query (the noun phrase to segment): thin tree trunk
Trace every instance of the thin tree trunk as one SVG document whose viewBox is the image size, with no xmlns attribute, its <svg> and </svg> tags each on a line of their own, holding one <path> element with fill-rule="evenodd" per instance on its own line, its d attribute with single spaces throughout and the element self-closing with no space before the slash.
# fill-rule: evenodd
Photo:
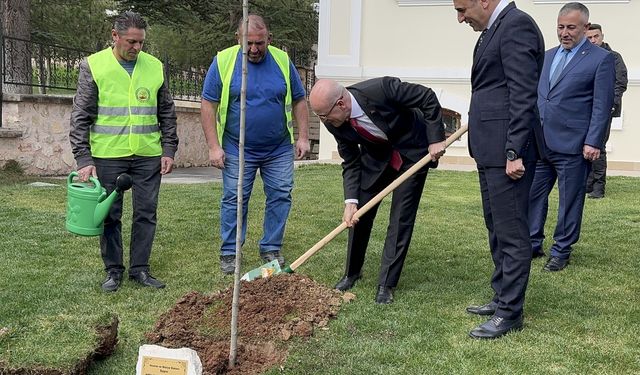
<svg viewBox="0 0 640 375">
<path fill-rule="evenodd" d="M 230 349 L 228 365 L 231 369 L 235 367 L 237 357 L 238 335 L 238 321 L 239 309 L 240 287 L 240 275 L 242 260 L 241 243 L 243 202 L 244 153 L 246 109 L 247 64 L 248 42 L 247 36 L 248 32 L 248 0 L 243 0 L 243 19 L 242 52 L 242 73 L 241 88 L 240 111 L 239 163 L 237 191 L 237 218 L 236 241 L 236 265 L 234 279 L 234 288 L 232 302 L 231 333 L 230 344 Z"/>
</svg>

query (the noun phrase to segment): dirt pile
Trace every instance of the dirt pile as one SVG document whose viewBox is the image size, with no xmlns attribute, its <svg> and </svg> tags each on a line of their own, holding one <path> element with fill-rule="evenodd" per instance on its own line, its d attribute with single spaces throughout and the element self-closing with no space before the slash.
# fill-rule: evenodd
<svg viewBox="0 0 640 375">
<path fill-rule="evenodd" d="M 343 297 L 339 292 L 327 288 L 302 275 L 282 275 L 241 283 L 239 304 L 237 365 L 232 369 L 228 369 L 228 361 L 230 341 L 230 326 L 233 288 L 229 288 L 212 295 L 206 295 L 196 292 L 191 292 L 181 298 L 173 308 L 159 318 L 153 331 L 146 335 L 150 343 L 172 348 L 188 347 L 197 351 L 202 363 L 205 374 L 258 374 L 283 362 L 287 355 L 287 341 L 293 337 L 310 337 L 316 329 L 323 329 L 331 318 L 335 317 L 342 302 L 353 297 L 347 293 Z"/>
</svg>

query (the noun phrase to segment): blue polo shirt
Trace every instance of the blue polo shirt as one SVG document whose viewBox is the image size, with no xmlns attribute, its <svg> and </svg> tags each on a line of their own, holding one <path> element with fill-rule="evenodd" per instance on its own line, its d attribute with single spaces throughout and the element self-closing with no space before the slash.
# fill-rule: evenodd
<svg viewBox="0 0 640 375">
<path fill-rule="evenodd" d="M 283 74 L 271 54 L 267 51 L 264 59 L 258 63 L 248 62 L 247 77 L 247 91 L 245 121 L 245 142 L 244 147 L 246 160 L 257 160 L 280 155 L 291 150 L 292 146 L 289 133 L 286 127 L 286 116 L 284 110 L 284 106 L 286 94 L 286 84 Z M 240 115 L 240 97 L 242 74 L 242 50 L 237 55 L 229 93 L 229 103 L 222 147 L 227 154 L 239 156 Z M 222 82 L 218 69 L 216 55 L 207 73 L 203 88 L 202 97 L 208 101 L 220 103 L 222 90 Z M 290 62 L 290 73 L 292 102 L 305 98 L 305 92 L 299 75 L 294 65 Z"/>
</svg>

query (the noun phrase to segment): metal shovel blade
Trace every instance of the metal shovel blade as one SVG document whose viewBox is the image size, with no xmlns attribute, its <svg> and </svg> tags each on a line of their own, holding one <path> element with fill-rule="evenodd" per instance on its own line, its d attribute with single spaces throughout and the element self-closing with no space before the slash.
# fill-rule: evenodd
<svg viewBox="0 0 640 375">
<path fill-rule="evenodd" d="M 256 279 L 261 277 L 265 278 L 282 272 L 278 261 L 279 260 L 275 259 L 267 263 L 244 274 L 241 278 L 241 280 L 248 281 L 252 281 Z"/>
</svg>

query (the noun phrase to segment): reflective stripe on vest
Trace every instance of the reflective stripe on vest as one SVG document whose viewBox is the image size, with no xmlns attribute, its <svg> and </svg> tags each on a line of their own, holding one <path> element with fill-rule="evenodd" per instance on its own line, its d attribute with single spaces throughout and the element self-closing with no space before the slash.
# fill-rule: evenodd
<svg viewBox="0 0 640 375">
<path fill-rule="evenodd" d="M 222 91 L 220 101 L 217 112 L 217 132 L 219 144 L 222 145 L 223 135 L 226 123 L 227 113 L 229 102 L 229 92 L 237 56 L 241 49 L 239 45 L 235 45 L 217 53 L 217 65 L 222 84 Z M 294 138 L 292 122 L 292 101 L 290 77 L 290 63 L 287 53 L 273 46 L 268 46 L 268 50 L 279 67 L 284 77 L 286 84 L 286 92 L 284 109 L 285 113 L 287 129 L 290 135 L 291 143 L 294 143 Z"/>
<path fill-rule="evenodd" d="M 164 81 L 163 68 L 162 63 L 154 57 L 143 52 L 139 54 L 131 77 L 114 56 L 111 47 L 87 57 L 93 78 L 98 88 L 98 112 L 95 124 L 91 127 L 90 140 L 92 156 L 103 158 L 115 158 L 135 155 L 142 156 L 160 156 L 162 152 L 157 114 L 157 93 Z"/>
</svg>

